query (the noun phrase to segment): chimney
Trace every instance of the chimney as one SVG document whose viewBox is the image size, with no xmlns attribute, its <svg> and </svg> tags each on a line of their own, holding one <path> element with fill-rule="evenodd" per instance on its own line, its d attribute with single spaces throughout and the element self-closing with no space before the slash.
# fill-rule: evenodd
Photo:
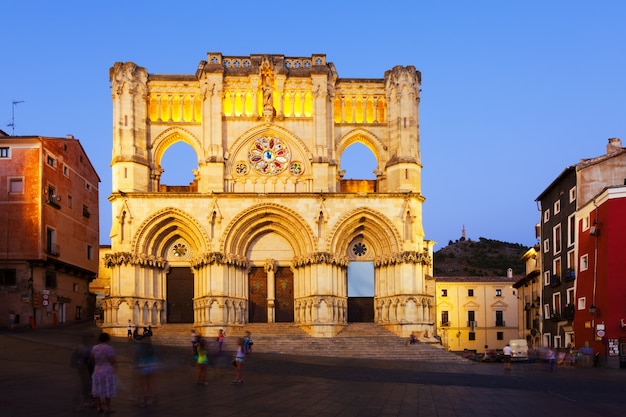
<svg viewBox="0 0 626 417">
<path fill-rule="evenodd" d="M 608 141 L 607 150 L 607 154 L 611 154 L 616 152 L 622 150 L 622 143 L 620 138 L 609 138 Z"/>
</svg>

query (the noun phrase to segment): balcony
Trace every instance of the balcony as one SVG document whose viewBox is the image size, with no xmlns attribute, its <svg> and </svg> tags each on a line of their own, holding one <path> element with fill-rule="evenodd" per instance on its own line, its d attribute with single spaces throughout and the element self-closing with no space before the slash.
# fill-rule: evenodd
<svg viewBox="0 0 626 417">
<path fill-rule="evenodd" d="M 450 326 L 450 322 L 448 321 L 442 322 L 444 321 L 440 322 L 440 327 L 448 327 Z"/>
<path fill-rule="evenodd" d="M 61 207 L 59 203 L 61 198 L 58 196 L 54 194 L 48 194 L 46 199 L 46 203 L 51 206 L 57 209 L 60 209 Z"/>
<path fill-rule="evenodd" d="M 59 245 L 57 244 L 48 243 L 45 250 L 46 254 L 53 256 L 55 256 L 55 257 L 60 255 Z"/>
<path fill-rule="evenodd" d="M 561 284 L 561 280 L 560 276 L 556 275 L 551 275 L 550 280 L 550 286 L 553 287 L 557 287 Z"/>
<path fill-rule="evenodd" d="M 497 320 L 495 324 L 496 327 L 505 327 L 505 321 L 503 320 Z"/>
<path fill-rule="evenodd" d="M 472 330 L 476 328 L 477 326 L 477 321 L 468 321 L 467 323 L 467 327 L 470 327 Z"/>
<path fill-rule="evenodd" d="M 562 318 L 565 320 L 573 320 L 574 318 L 575 313 L 575 309 L 573 304 L 567 304 L 563 309 L 562 314 Z"/>
<path fill-rule="evenodd" d="M 576 277 L 576 275 L 574 269 L 569 268 L 564 271 L 562 277 L 563 277 L 563 281 L 574 281 Z"/>
</svg>

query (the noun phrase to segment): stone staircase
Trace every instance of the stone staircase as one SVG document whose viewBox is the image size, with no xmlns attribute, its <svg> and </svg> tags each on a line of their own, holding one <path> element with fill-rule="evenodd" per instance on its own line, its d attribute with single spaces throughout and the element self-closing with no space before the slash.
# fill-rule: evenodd
<svg viewBox="0 0 626 417">
<path fill-rule="evenodd" d="M 350 323 L 333 338 L 313 338 L 292 323 L 251 323 L 244 326 L 231 326 L 223 328 L 227 334 L 224 344 L 224 351 L 235 351 L 237 339 L 244 336 L 246 331 L 250 331 L 253 342 L 253 352 L 313 356 L 359 358 L 393 359 L 435 362 L 470 362 L 457 355 L 446 351 L 441 346 L 426 343 L 408 344 L 408 339 L 400 337 L 373 323 Z M 156 329 L 152 339 L 153 343 L 174 346 L 190 346 L 192 324 L 166 324 Z M 219 326 L 204 335 L 211 345 L 215 343 Z"/>
</svg>

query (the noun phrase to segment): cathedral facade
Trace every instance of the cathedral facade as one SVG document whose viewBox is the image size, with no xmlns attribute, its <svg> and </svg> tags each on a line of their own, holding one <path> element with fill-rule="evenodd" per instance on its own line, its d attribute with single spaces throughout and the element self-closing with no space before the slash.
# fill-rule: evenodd
<svg viewBox="0 0 626 417">
<path fill-rule="evenodd" d="M 115 334 L 125 334 L 128 319 L 139 326 L 187 323 L 206 334 L 215 334 L 216 329 L 256 322 L 292 322 L 315 337 L 332 337 L 350 321 L 372 316 L 374 322 L 404 337 L 415 331 L 424 338 L 433 337 L 435 314 L 435 285 L 432 276 L 432 242 L 425 240 L 422 224 L 421 166 L 419 128 L 420 73 L 413 66 L 392 68 L 379 79 L 340 79 L 334 65 L 323 54 L 306 57 L 286 57 L 282 55 L 225 56 L 209 52 L 194 74 L 169 75 L 153 74 L 131 62 L 117 63 L 110 69 L 113 102 L 112 209 L 111 249 L 104 262 L 110 270 L 110 295 L 103 301 L 103 327 Z M 191 184 L 180 186 L 161 184 L 163 155 L 179 141 L 193 148 L 198 163 Z M 348 292 L 348 265 L 363 261 L 372 263 L 374 295 L 368 312 L 351 313 Z M 377 159 L 376 180 L 344 180 L 340 162 L 345 149 L 357 142 L 366 146 Z"/>
</svg>

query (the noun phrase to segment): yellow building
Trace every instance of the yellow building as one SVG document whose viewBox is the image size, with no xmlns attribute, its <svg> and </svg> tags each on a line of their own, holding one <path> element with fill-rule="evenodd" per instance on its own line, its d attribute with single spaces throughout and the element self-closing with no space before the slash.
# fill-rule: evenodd
<svg viewBox="0 0 626 417">
<path fill-rule="evenodd" d="M 191 73 L 174 75 L 153 74 L 131 62 L 117 63 L 110 70 L 113 103 L 112 210 L 111 248 L 104 261 L 110 272 L 110 292 L 103 302 L 105 328 L 114 334 L 123 334 L 128 320 L 139 325 L 159 326 L 168 323 L 190 323 L 203 332 L 253 322 L 292 322 L 316 337 L 333 336 L 349 321 L 370 320 L 404 337 L 414 332 L 433 337 L 436 298 L 432 276 L 432 242 L 425 240 L 422 224 L 421 165 L 419 127 L 420 73 L 413 67 L 396 66 L 377 79 L 340 78 L 333 64 L 322 53 L 303 58 L 280 55 L 225 56 L 211 52 Z M 176 167 L 194 170 L 195 180 L 185 185 L 161 183 L 163 157 L 173 144 L 185 143 L 197 157 L 197 167 Z M 346 149 L 357 142 L 366 146 L 376 158 L 375 180 L 344 180 L 340 162 Z M 349 265 L 354 262 L 372 263 L 374 296 L 367 302 L 355 306 L 348 295 Z"/>
<path fill-rule="evenodd" d="M 464 351 L 465 349 L 482 353 L 487 350 L 502 349 L 512 339 L 518 338 L 518 301 L 516 292 L 512 287 L 516 280 L 510 271 L 508 277 L 436 277 L 437 329 L 437 333 L 443 346 L 450 351 Z"/>
<path fill-rule="evenodd" d="M 525 264 L 526 275 L 518 280 L 513 286 L 517 291 L 517 296 L 519 301 L 518 310 L 519 333 L 517 338 L 527 340 L 529 348 L 536 348 L 541 346 L 542 326 L 541 314 L 543 306 L 541 300 L 543 285 L 541 278 L 541 257 L 539 251 L 539 245 L 530 249 L 521 257 Z"/>
</svg>

